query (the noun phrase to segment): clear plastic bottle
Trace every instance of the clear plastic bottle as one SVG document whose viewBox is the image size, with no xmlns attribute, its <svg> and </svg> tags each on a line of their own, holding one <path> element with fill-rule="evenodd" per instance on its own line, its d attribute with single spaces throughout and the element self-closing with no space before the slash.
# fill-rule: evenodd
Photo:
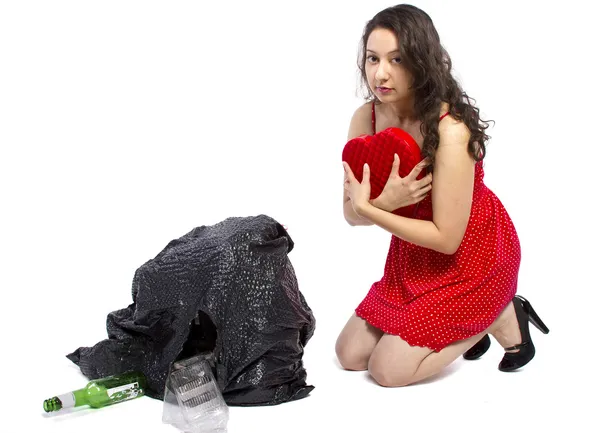
<svg viewBox="0 0 600 433">
<path fill-rule="evenodd" d="M 203 356 L 197 356 L 175 362 L 170 370 L 165 389 L 163 417 L 163 422 L 173 425 L 183 431 L 193 433 L 200 432 L 223 433 L 227 431 L 227 425 L 229 417 L 229 410 L 220 391 L 207 358 Z"/>
</svg>

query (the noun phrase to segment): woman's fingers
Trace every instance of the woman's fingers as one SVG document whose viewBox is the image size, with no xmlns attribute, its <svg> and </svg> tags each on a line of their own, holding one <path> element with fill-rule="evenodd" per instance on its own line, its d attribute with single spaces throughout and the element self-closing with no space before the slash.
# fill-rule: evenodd
<svg viewBox="0 0 600 433">
<path fill-rule="evenodd" d="M 429 161 L 426 157 L 414 167 L 411 171 L 406 178 L 406 180 L 411 181 L 415 180 L 422 170 L 428 166 L 429 165 Z"/>
<path fill-rule="evenodd" d="M 343 162 L 343 166 L 347 177 L 349 178 L 347 179 L 354 181 L 356 180 L 351 169 L 347 163 L 345 162 Z"/>
<path fill-rule="evenodd" d="M 429 184 L 424 187 L 421 188 L 411 195 L 415 198 L 420 198 L 420 199 L 424 198 L 427 194 L 432 188 L 432 186 L 433 185 Z"/>
<path fill-rule="evenodd" d="M 361 183 L 369 183 L 370 179 L 370 171 L 369 167 L 367 163 L 365 163 L 363 167 L 363 178 Z"/>
<path fill-rule="evenodd" d="M 427 185 L 430 185 L 432 181 L 432 175 L 430 172 L 428 175 L 417 181 L 416 182 L 418 188 L 422 188 Z"/>
<path fill-rule="evenodd" d="M 398 155 L 396 154 L 394 154 L 394 159 L 391 170 L 390 177 L 399 175 L 400 159 Z"/>
</svg>

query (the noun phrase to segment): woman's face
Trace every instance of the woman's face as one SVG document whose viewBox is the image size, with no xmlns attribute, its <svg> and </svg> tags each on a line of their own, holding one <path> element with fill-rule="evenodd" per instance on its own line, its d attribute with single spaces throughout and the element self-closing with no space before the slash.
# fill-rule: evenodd
<svg viewBox="0 0 600 433">
<path fill-rule="evenodd" d="M 365 64 L 365 68 L 368 84 L 372 92 L 381 102 L 390 103 L 405 101 L 412 98 L 413 93 L 410 87 L 413 81 L 412 75 L 404 66 L 400 58 L 399 45 L 396 35 L 391 30 L 380 28 L 375 28 L 368 37 L 366 48 Z"/>
</svg>

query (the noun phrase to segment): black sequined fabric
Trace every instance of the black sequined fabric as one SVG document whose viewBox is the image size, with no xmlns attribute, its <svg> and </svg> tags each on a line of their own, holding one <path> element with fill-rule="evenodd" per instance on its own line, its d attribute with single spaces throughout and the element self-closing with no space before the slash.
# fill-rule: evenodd
<svg viewBox="0 0 600 433">
<path fill-rule="evenodd" d="M 198 227 L 178 239 L 172 241 L 155 257 L 136 270 L 132 287 L 133 303 L 126 308 L 109 313 L 107 319 L 108 338 L 91 347 L 81 347 L 68 356 L 89 380 L 138 369 L 148 378 L 148 396 L 162 400 L 169 367 L 173 361 L 207 351 L 212 352 L 218 384 L 228 405 L 272 405 L 306 397 L 314 387 L 306 383 L 306 372 L 302 360 L 304 348 L 315 330 L 315 318 L 299 288 L 294 270 L 288 256 L 295 245 L 284 227 L 269 216 L 231 217 L 215 225 Z"/>
</svg>

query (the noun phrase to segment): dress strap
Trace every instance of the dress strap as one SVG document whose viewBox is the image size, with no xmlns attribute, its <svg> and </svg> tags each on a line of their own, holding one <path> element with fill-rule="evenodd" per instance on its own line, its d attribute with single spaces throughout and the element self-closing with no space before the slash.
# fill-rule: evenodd
<svg viewBox="0 0 600 433">
<path fill-rule="evenodd" d="M 373 101 L 372 104 L 372 128 L 373 136 L 376 132 L 376 126 L 375 109 L 375 101 Z"/>
<path fill-rule="evenodd" d="M 445 117 L 450 114 L 450 112 L 446 112 L 445 114 L 440 117 L 439 121 L 440 121 Z"/>
</svg>

